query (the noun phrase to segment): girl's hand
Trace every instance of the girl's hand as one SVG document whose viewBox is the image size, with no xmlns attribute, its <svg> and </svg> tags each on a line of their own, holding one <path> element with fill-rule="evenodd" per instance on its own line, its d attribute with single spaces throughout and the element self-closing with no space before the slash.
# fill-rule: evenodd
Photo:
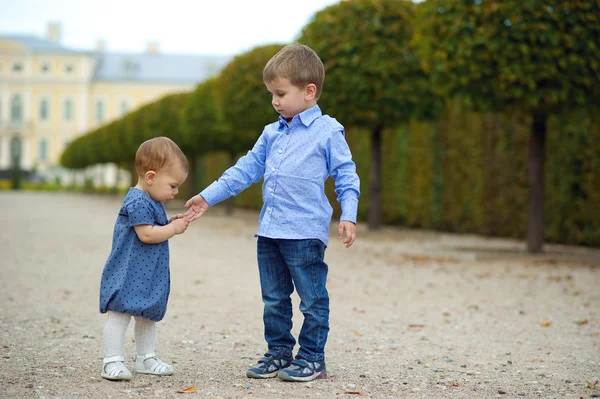
<svg viewBox="0 0 600 399">
<path fill-rule="evenodd" d="M 183 214 L 178 214 L 173 216 L 169 219 L 169 223 L 170 223 L 177 219 L 181 219 L 185 217 L 184 216 Z"/>
<path fill-rule="evenodd" d="M 177 218 L 179 219 L 176 219 L 170 223 L 174 227 L 175 235 L 181 234 L 186 231 L 189 225 L 189 221 L 186 221 L 188 220 L 181 218 Z"/>
</svg>

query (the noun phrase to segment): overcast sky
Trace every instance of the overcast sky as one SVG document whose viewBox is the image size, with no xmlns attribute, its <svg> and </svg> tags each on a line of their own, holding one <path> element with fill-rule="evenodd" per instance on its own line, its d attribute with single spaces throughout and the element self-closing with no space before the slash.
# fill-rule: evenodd
<svg viewBox="0 0 600 399">
<path fill-rule="evenodd" d="M 33 34 L 45 38 L 48 21 L 60 22 L 62 26 L 62 44 L 68 47 L 81 50 L 94 50 L 98 39 L 104 39 L 108 51 L 138 52 L 144 50 L 148 41 L 158 41 L 161 53 L 182 53 L 239 54 L 256 46 L 271 43 L 289 43 L 298 37 L 301 30 L 315 13 L 329 5 L 336 3 L 340 0 L 145 0 L 103 0 L 99 1 L 81 0 L 0 0 L 0 35 L 13 34 Z"/>
</svg>

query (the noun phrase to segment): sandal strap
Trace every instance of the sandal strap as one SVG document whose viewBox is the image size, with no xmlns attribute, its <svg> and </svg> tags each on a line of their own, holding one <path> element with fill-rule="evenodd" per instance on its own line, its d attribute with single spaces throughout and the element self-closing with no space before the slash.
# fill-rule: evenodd
<svg viewBox="0 0 600 399">
<path fill-rule="evenodd" d="M 157 357 L 156 354 L 157 353 L 152 352 L 154 353 L 150 353 L 143 355 L 137 355 L 138 358 L 142 358 L 142 360 L 144 360 Z"/>
<path fill-rule="evenodd" d="M 110 357 L 106 357 L 103 359 L 103 363 L 106 364 L 114 362 L 122 362 L 124 361 L 124 357 L 122 356 L 114 356 Z"/>
<path fill-rule="evenodd" d="M 157 362 L 153 365 L 151 369 L 153 372 L 157 372 L 160 368 L 161 371 L 167 370 L 168 369 L 167 365 L 163 362 L 157 359 Z"/>
</svg>

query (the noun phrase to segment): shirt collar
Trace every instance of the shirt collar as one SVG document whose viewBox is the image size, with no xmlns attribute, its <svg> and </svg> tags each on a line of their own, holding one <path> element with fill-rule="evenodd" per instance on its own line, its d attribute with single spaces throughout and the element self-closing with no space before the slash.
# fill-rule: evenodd
<svg viewBox="0 0 600 399">
<path fill-rule="evenodd" d="M 293 123 L 295 119 L 299 119 L 300 122 L 306 127 L 310 126 L 311 123 L 319 117 L 322 116 L 322 113 L 319 106 L 315 105 L 309 109 L 297 115 L 293 118 L 291 123 Z M 280 115 L 278 119 L 279 121 L 279 129 L 288 125 L 284 118 Z"/>
</svg>

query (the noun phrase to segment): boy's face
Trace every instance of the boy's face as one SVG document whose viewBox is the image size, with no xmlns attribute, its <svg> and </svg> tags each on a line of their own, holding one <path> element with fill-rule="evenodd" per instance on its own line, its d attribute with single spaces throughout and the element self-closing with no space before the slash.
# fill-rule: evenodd
<svg viewBox="0 0 600 399">
<path fill-rule="evenodd" d="M 146 172 L 147 193 L 156 201 L 163 203 L 173 198 L 178 192 L 178 187 L 187 179 L 187 174 L 182 166 L 177 161 L 175 164 L 156 172 Z"/>
<path fill-rule="evenodd" d="M 289 122 L 294 116 L 310 108 L 316 104 L 315 94 L 316 88 L 315 84 L 310 84 L 303 89 L 293 85 L 287 78 L 279 77 L 272 81 L 265 82 L 267 89 L 272 95 L 272 104 L 275 110 L 285 119 Z"/>
</svg>

